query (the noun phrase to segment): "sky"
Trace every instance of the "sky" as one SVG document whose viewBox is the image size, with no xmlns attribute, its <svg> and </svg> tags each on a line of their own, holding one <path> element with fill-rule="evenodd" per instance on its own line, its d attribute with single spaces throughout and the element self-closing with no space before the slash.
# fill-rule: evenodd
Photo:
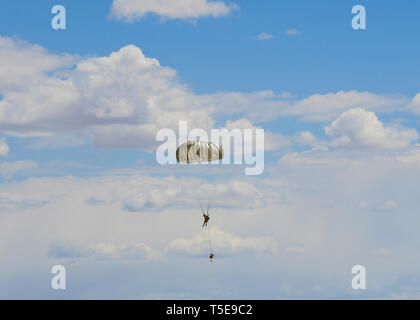
<svg viewBox="0 0 420 320">
<path fill-rule="evenodd" d="M 80 1 L 19 0 L 0 3 L 0 299 L 416 299 L 420 298 L 418 193 L 420 173 L 420 99 L 418 58 L 420 23 L 417 16 L 420 5 L 412 1 L 292 1 L 128 0 Z M 157 132 L 167 128 L 178 132 L 179 121 L 188 121 L 188 129 L 265 129 L 264 170 L 260 175 L 245 175 L 245 164 L 207 165 L 161 165 L 156 162 Z M 54 290 L 51 286 L 53 265 L 66 267 L 66 290 Z M 352 7 L 359 4 L 366 8 L 366 30 L 352 29 Z M 366 268 L 366 290 L 352 289 L 352 266 L 361 265 Z M 58 4 L 65 7 L 66 29 L 52 28 L 52 7 Z M 202 229 L 201 206 L 210 206 L 211 217 L 208 232 Z M 209 238 L 216 259 L 209 264 Z"/>
</svg>

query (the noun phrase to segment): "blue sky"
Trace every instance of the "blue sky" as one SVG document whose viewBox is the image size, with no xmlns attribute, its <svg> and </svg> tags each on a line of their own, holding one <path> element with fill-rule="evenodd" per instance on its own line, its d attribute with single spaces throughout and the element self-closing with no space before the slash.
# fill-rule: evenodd
<svg viewBox="0 0 420 320">
<path fill-rule="evenodd" d="M 418 247 L 420 240 L 415 227 L 419 222 L 416 192 L 420 170 L 420 97 L 418 85 L 419 21 L 417 15 L 420 5 L 412 1 L 237 1 L 181 0 L 172 2 L 172 7 L 163 7 L 160 0 L 60 1 L 66 8 L 66 30 L 51 29 L 53 1 L 7 1 L 0 5 L 0 239 L 0 259 L 9 263 L 0 265 L 0 298 L 420 298 Z M 176 130 L 180 119 L 200 128 L 263 128 L 265 132 L 265 171 L 259 176 L 245 176 L 243 166 L 160 166 L 155 162 L 156 133 L 165 127 Z M 206 235 L 201 232 L 200 203 L 207 202 L 209 193 L 215 213 L 211 224 L 217 258 L 212 266 L 207 263 Z M 65 265 L 69 271 L 69 289 L 63 293 L 50 289 L 50 267 L 55 264 Z M 368 271 L 368 291 L 355 291 L 350 287 L 352 265 L 364 264 Z M 367 30 L 351 29 L 353 5 L 364 5 L 367 12 Z"/>
<path fill-rule="evenodd" d="M 416 54 L 419 44 L 415 40 L 419 30 L 416 12 L 419 5 L 410 1 L 380 3 L 371 1 L 317 1 L 312 3 L 291 1 L 267 1 L 262 5 L 255 1 L 236 1 L 241 8 L 228 16 L 217 19 L 204 17 L 192 23 L 178 20 L 161 23 L 159 17 L 150 15 L 135 23 L 127 24 L 108 19 L 111 1 L 96 2 L 62 1 L 68 12 L 67 31 L 57 32 L 50 27 L 51 7 L 57 3 L 53 1 L 18 1 L 2 4 L 0 27 L 4 36 L 18 36 L 25 40 L 40 44 L 53 52 L 70 53 L 85 55 L 104 55 L 128 44 L 140 46 L 147 56 L 157 57 L 161 63 L 178 70 L 182 79 L 197 93 L 210 93 L 218 91 L 247 91 L 271 89 L 275 91 L 288 91 L 304 96 L 317 92 L 322 93 L 341 90 L 367 90 L 379 93 L 393 92 L 413 95 L 417 93 L 414 83 L 419 70 L 416 61 Z M 353 4 L 365 4 L 369 16 L 368 29 L 362 32 L 355 32 L 350 28 L 351 10 Z M 275 35 L 273 41 L 250 41 L 251 37 L 266 32 Z M 298 37 L 289 37 L 284 34 L 288 29 L 298 29 L 302 34 Z"/>
</svg>

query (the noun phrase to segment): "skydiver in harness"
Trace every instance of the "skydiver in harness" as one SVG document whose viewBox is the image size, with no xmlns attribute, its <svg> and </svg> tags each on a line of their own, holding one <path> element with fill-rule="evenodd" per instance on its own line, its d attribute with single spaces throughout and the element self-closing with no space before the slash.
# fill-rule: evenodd
<svg viewBox="0 0 420 320">
<path fill-rule="evenodd" d="M 209 220 L 210 219 L 208 209 L 207 210 L 207 214 L 205 213 L 203 209 L 202 209 L 204 221 L 202 227 L 204 227 L 202 228 L 207 227 Z"/>
</svg>

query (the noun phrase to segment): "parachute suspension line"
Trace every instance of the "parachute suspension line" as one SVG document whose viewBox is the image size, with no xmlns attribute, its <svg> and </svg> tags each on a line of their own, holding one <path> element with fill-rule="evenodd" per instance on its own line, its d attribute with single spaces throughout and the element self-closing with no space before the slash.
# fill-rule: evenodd
<svg viewBox="0 0 420 320">
<path fill-rule="evenodd" d="M 214 254 L 212 240 L 211 234 L 210 225 L 208 225 L 206 226 L 207 230 L 207 236 L 209 248 L 209 254 L 210 262 L 213 262 Z M 209 213 L 210 208 L 213 200 L 213 195 L 212 197 L 213 191 L 214 190 L 211 190 L 210 195 L 208 199 L 207 210 L 207 215 L 210 216 Z M 213 175 L 210 175 L 209 179 L 208 177 L 208 182 L 209 182 L 212 189 L 214 188 L 214 179 Z M 210 223 L 213 223 L 213 221 L 210 221 Z"/>
<path fill-rule="evenodd" d="M 210 229 L 211 228 L 207 227 L 207 234 L 209 246 L 210 256 L 209 255 L 210 261 L 211 263 L 214 257 L 214 256 L 213 248 L 210 234 Z"/>
<path fill-rule="evenodd" d="M 205 232 L 205 236 L 208 243 L 209 252 L 210 256 L 209 255 L 210 261 L 211 263 L 214 257 L 213 247 L 212 243 L 210 227 L 209 224 L 206 224 L 205 223 L 203 232 Z M 211 200 L 208 203 L 207 208 L 203 207 L 200 203 L 201 210 L 203 214 L 204 215 L 208 215 L 209 217 L 209 211 Z"/>
<path fill-rule="evenodd" d="M 213 252 L 212 243 L 210 235 L 210 229 L 211 228 L 207 227 L 207 235 L 209 246 L 210 253 L 211 252 Z"/>
</svg>

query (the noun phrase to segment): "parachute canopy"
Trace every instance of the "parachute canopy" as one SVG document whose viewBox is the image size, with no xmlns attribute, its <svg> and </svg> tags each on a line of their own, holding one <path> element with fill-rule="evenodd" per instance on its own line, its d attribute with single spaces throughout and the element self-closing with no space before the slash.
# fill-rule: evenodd
<svg viewBox="0 0 420 320">
<path fill-rule="evenodd" d="M 209 141 L 205 141 L 207 142 L 196 140 L 198 141 L 188 141 L 179 146 L 176 152 L 176 158 L 179 163 L 188 163 L 207 162 L 219 160 L 223 159 L 223 150 L 221 145 L 217 145 Z"/>
</svg>

